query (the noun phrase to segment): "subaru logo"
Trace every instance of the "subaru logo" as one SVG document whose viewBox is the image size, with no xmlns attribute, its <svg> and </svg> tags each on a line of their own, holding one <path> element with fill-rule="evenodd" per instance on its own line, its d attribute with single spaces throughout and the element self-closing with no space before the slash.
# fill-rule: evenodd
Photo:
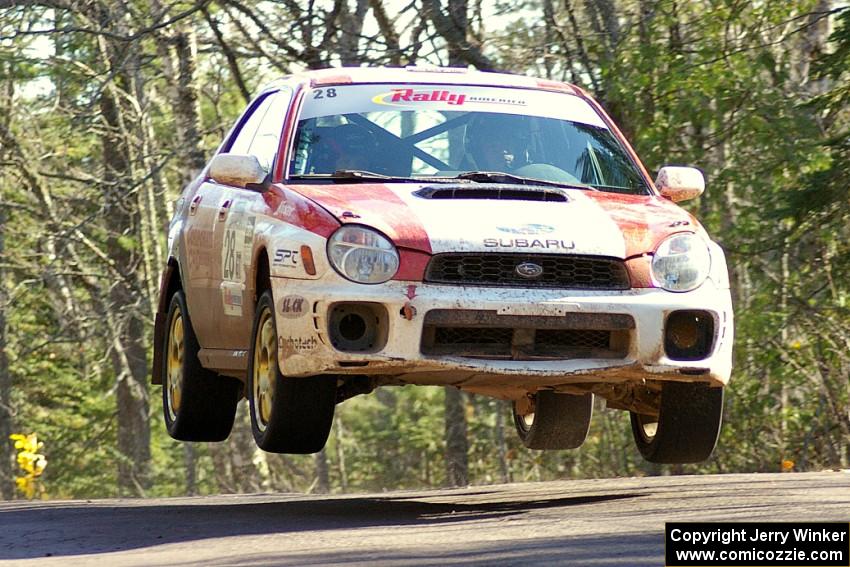
<svg viewBox="0 0 850 567">
<path fill-rule="evenodd" d="M 516 266 L 515 271 L 519 276 L 528 279 L 536 279 L 543 275 L 543 267 L 537 264 L 529 262 L 525 262 Z"/>
</svg>

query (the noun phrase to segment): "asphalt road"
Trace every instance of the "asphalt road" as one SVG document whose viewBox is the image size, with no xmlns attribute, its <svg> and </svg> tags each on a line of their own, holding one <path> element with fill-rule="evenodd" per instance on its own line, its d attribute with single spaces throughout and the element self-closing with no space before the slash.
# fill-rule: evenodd
<svg viewBox="0 0 850 567">
<path fill-rule="evenodd" d="M 170 565 L 410 565 L 507 565 L 662 566 L 664 521 L 850 521 L 850 472 L 827 472 L 800 474 L 720 475 L 613 479 L 514 484 L 434 491 L 334 496 L 271 494 L 140 500 L 114 500 L 0 503 L 0 564 L 137 566 Z"/>
</svg>

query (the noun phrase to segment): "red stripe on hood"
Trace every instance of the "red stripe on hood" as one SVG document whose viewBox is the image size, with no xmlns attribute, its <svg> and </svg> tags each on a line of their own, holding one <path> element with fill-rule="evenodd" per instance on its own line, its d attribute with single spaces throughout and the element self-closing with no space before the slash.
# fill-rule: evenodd
<svg viewBox="0 0 850 567">
<path fill-rule="evenodd" d="M 702 233 L 703 229 L 696 219 L 689 213 L 666 199 L 654 196 L 642 195 L 629 195 L 601 192 L 587 192 L 587 196 L 594 200 L 610 217 L 619 226 L 625 241 L 627 258 L 653 252 L 664 238 L 674 233 L 690 231 Z"/>
<path fill-rule="evenodd" d="M 393 191 L 383 184 L 350 183 L 352 184 L 311 184 L 291 185 L 290 188 L 321 205 L 343 223 L 361 224 L 372 227 L 383 233 L 393 241 L 396 246 L 430 254 L 431 250 L 429 237 L 417 215 Z"/>
<path fill-rule="evenodd" d="M 340 225 L 332 215 L 312 201 L 286 187 L 279 185 L 273 185 L 270 191 L 264 192 L 264 199 L 270 210 L 271 215 L 285 222 L 293 224 L 323 237 L 328 238 Z"/>
</svg>

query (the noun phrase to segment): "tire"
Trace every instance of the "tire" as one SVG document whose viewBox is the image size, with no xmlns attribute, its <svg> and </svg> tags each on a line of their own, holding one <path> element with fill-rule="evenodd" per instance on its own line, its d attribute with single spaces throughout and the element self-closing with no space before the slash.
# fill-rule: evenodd
<svg viewBox="0 0 850 567">
<path fill-rule="evenodd" d="M 192 327 L 183 291 L 178 291 L 172 296 L 167 317 L 163 362 L 163 383 L 162 394 L 164 418 L 167 430 L 172 438 L 183 441 L 224 441 L 229 435 L 233 425 L 238 401 L 241 396 L 242 383 L 237 379 L 223 376 L 202 367 L 198 357 L 200 347 Z"/>
<path fill-rule="evenodd" d="M 278 368 L 277 348 L 278 342 L 272 292 L 268 289 L 260 298 L 255 309 L 248 377 L 249 402 L 253 435 L 258 446 L 266 452 L 303 454 L 316 453 L 323 448 L 327 440 L 333 420 L 336 402 L 336 376 L 324 375 L 310 377 L 288 378 L 283 376 Z"/>
<path fill-rule="evenodd" d="M 566 394 L 549 391 L 540 391 L 535 395 L 534 412 L 522 416 L 518 411 L 516 402 L 514 406 L 514 421 L 517 432 L 522 442 L 527 448 L 542 450 L 575 449 L 582 445 L 588 433 L 593 407 L 593 394 L 579 395 Z"/>
<path fill-rule="evenodd" d="M 631 423 L 634 440 L 641 454 L 647 461 L 662 464 L 676 464 L 701 462 L 709 458 L 717 442 L 721 427 L 724 395 L 724 388 L 713 388 L 705 384 L 693 383 L 665 382 L 662 389 L 660 412 L 658 418 L 631 412 Z"/>
</svg>

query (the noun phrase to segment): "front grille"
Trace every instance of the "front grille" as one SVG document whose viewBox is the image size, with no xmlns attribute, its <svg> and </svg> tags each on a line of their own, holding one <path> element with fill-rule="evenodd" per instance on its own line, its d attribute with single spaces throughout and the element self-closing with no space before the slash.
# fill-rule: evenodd
<svg viewBox="0 0 850 567">
<path fill-rule="evenodd" d="M 484 344 L 497 345 L 510 344 L 513 336 L 513 330 L 504 328 L 475 328 L 453 327 L 436 327 L 434 344 Z"/>
<path fill-rule="evenodd" d="M 560 330 L 540 329 L 536 330 L 535 343 L 544 346 L 571 345 L 579 348 L 598 349 L 610 348 L 610 331 L 588 330 Z"/>
<path fill-rule="evenodd" d="M 500 315 L 492 311 L 462 310 L 432 310 L 426 315 L 421 347 L 421 352 L 426 355 L 512 360 L 560 360 L 584 358 L 624 358 L 628 353 L 629 330 L 634 328 L 634 320 L 627 315 L 574 313 L 559 317 L 550 317 Z"/>
<path fill-rule="evenodd" d="M 450 253 L 435 255 L 428 264 L 425 276 L 425 282 L 445 284 L 492 286 L 606 290 L 622 290 L 630 288 L 630 281 L 623 261 L 615 258 L 592 256 L 501 253 Z M 521 276 L 517 271 L 517 266 L 530 263 L 543 269 L 539 276 L 531 278 Z"/>
</svg>

